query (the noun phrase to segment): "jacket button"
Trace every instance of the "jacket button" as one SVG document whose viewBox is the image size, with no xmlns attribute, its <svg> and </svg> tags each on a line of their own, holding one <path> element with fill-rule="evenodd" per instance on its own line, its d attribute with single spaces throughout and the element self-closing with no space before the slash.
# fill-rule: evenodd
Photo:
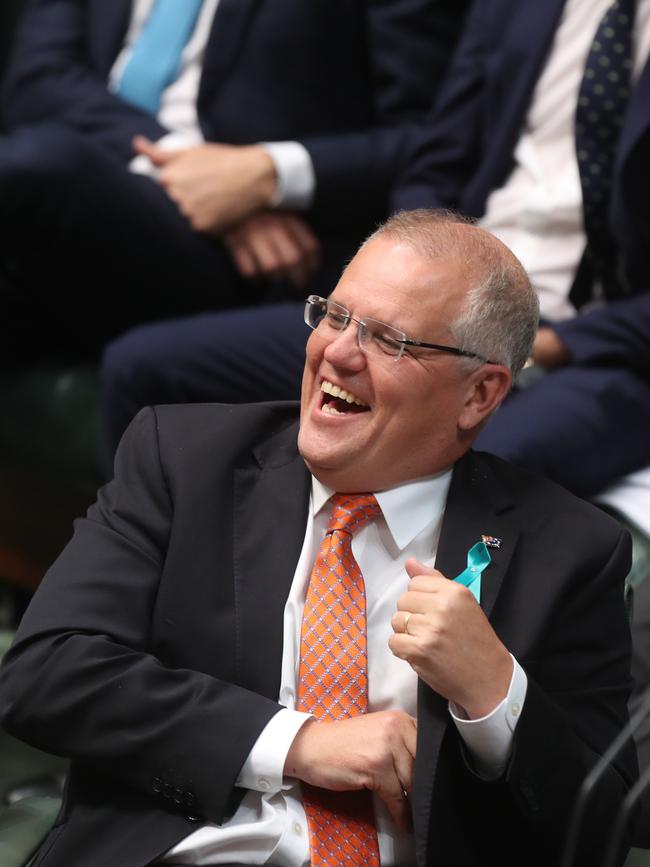
<svg viewBox="0 0 650 867">
<path fill-rule="evenodd" d="M 178 787 L 174 789 L 173 801 L 175 805 L 180 806 L 183 804 L 183 791 Z"/>
<path fill-rule="evenodd" d="M 152 789 L 155 794 L 161 794 L 163 784 L 161 778 L 155 777 L 152 781 Z"/>
</svg>

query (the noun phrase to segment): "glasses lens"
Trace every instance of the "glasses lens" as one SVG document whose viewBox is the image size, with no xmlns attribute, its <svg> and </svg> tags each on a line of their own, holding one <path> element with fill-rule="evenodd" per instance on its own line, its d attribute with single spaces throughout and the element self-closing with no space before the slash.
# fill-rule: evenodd
<svg viewBox="0 0 650 867">
<path fill-rule="evenodd" d="M 319 328 L 319 332 L 326 336 L 328 331 L 337 332 L 344 330 L 352 319 L 348 310 L 335 302 L 324 299 L 319 296 L 309 296 L 305 309 L 305 322 L 313 329 Z"/>
<path fill-rule="evenodd" d="M 307 300 L 305 305 L 304 318 L 305 323 L 313 329 L 316 329 L 323 320 L 326 314 L 327 306 L 327 300 L 321 297 L 314 295 L 310 295 Z"/>
<path fill-rule="evenodd" d="M 366 318 L 359 323 L 359 343 L 363 351 L 376 356 L 380 356 L 397 360 L 401 356 L 404 350 L 404 344 L 405 334 L 400 331 L 377 320 Z"/>
</svg>

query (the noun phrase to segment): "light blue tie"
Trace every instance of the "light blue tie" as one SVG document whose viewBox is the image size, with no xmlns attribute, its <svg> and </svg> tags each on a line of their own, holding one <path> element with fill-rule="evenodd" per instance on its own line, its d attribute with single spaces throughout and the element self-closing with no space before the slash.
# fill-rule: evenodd
<svg viewBox="0 0 650 867">
<path fill-rule="evenodd" d="M 126 101 L 154 115 L 158 113 L 162 92 L 176 78 L 182 52 L 193 31 L 203 0 L 156 0 L 153 8 L 134 46 L 119 83 L 117 93 Z"/>
</svg>

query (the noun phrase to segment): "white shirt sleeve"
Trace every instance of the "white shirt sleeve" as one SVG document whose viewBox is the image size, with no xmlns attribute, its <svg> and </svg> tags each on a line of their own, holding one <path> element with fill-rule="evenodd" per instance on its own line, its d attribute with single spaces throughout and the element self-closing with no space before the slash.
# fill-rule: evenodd
<svg viewBox="0 0 650 867">
<path fill-rule="evenodd" d="M 515 729 L 523 708 L 527 689 L 527 676 L 515 658 L 511 655 L 513 662 L 513 671 L 507 695 L 489 714 L 481 718 L 470 720 L 462 708 L 449 702 L 449 710 L 456 727 L 472 757 L 478 774 L 488 780 L 496 779 L 504 772 L 511 753 L 513 736 Z"/>
<path fill-rule="evenodd" d="M 236 781 L 237 786 L 262 792 L 279 792 L 283 786 L 283 769 L 289 749 L 297 733 L 304 723 L 313 718 L 310 714 L 282 708 L 267 724 L 258 737 L 241 769 Z"/>
<path fill-rule="evenodd" d="M 310 155 L 304 146 L 298 142 L 286 141 L 284 142 L 264 142 L 260 144 L 273 160 L 277 174 L 276 191 L 271 201 L 271 207 L 292 209 L 304 211 L 308 209 L 313 200 L 316 183 L 314 168 Z"/>
</svg>

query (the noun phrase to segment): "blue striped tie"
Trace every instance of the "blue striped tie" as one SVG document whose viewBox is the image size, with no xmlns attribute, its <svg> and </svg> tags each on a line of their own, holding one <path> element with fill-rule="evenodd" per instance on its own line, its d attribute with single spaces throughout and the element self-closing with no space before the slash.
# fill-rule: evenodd
<svg viewBox="0 0 650 867">
<path fill-rule="evenodd" d="M 177 76 L 182 52 L 193 31 L 203 0 L 157 0 L 134 46 L 119 83 L 117 93 L 127 102 L 146 111 L 155 116 L 158 112 L 163 91 Z"/>
</svg>

